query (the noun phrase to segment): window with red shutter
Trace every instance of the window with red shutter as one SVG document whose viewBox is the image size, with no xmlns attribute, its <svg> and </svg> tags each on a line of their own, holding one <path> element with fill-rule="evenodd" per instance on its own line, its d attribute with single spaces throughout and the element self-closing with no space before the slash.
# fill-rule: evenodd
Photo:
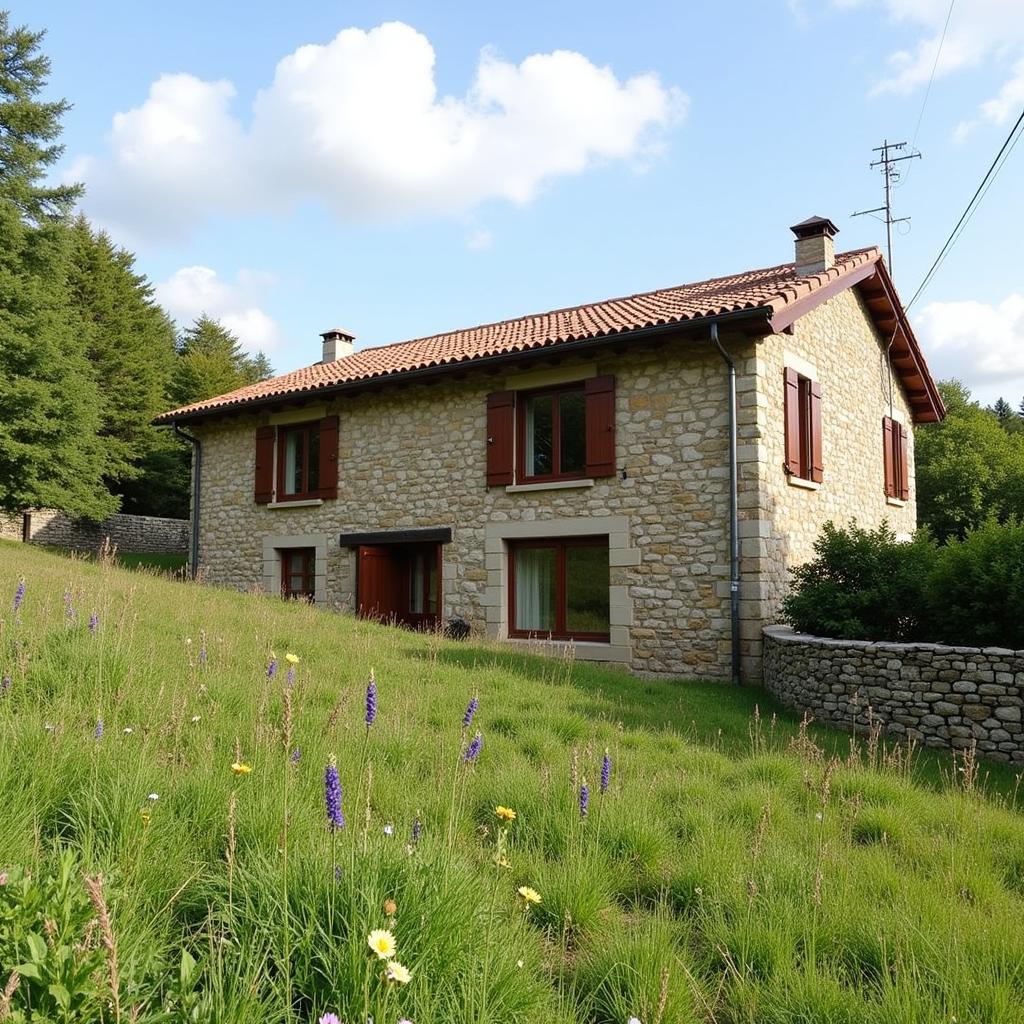
<svg viewBox="0 0 1024 1024">
<path fill-rule="evenodd" d="M 899 429 L 898 462 L 899 470 L 897 478 L 898 490 L 898 495 L 901 500 L 909 500 L 909 477 L 908 454 L 908 432 L 906 427 L 901 423 L 897 425 Z"/>
<path fill-rule="evenodd" d="M 486 437 L 487 450 L 486 465 L 486 480 L 488 486 L 509 485 L 513 483 L 515 391 L 504 391 L 489 394 L 487 398 Z"/>
<path fill-rule="evenodd" d="M 319 424 L 319 496 L 324 499 L 336 499 L 338 495 L 339 422 L 338 415 L 332 415 L 321 420 Z"/>
<path fill-rule="evenodd" d="M 784 431 L 785 449 L 784 470 L 787 475 L 817 483 L 823 481 L 822 394 L 820 384 L 787 366 L 784 371 Z"/>
<path fill-rule="evenodd" d="M 255 435 L 255 467 L 254 496 L 256 503 L 267 504 L 273 500 L 275 428 L 270 425 L 257 428 Z"/>
<path fill-rule="evenodd" d="M 882 422 L 883 458 L 884 482 L 884 493 L 887 498 L 892 498 L 896 496 L 896 480 L 897 476 L 896 447 L 894 441 L 894 431 L 895 423 L 889 416 L 884 416 Z"/>
<path fill-rule="evenodd" d="M 594 478 L 614 476 L 616 471 L 615 452 L 615 378 L 609 374 L 588 379 L 585 384 L 586 476 Z"/>
<path fill-rule="evenodd" d="M 885 496 L 890 499 L 909 500 L 908 430 L 903 424 L 886 415 L 883 419 L 883 454 L 884 488 Z"/>
</svg>

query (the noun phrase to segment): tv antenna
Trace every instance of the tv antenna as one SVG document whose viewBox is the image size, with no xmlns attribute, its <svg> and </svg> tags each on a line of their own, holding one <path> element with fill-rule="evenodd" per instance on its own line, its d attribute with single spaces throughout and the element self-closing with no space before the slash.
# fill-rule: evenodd
<svg viewBox="0 0 1024 1024">
<path fill-rule="evenodd" d="M 873 148 L 872 152 L 881 153 L 880 157 L 869 165 L 871 169 L 881 167 L 884 180 L 884 205 L 872 209 L 854 212 L 851 217 L 883 213 L 887 231 L 887 261 L 890 274 L 893 274 L 892 240 L 892 225 L 910 221 L 910 217 L 893 218 L 891 199 L 892 186 L 900 180 L 901 174 L 900 170 L 896 165 L 903 161 L 922 158 L 918 150 L 894 156 L 906 147 L 907 142 L 891 143 L 884 139 L 882 146 Z"/>
</svg>

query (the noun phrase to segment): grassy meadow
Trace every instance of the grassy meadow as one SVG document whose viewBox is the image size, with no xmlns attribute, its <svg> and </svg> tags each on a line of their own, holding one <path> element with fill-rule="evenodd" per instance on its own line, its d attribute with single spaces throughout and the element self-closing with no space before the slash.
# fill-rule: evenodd
<svg viewBox="0 0 1024 1024">
<path fill-rule="evenodd" d="M 263 597 L 239 595 L 0 542 L 0 1021 L 311 1022 L 450 1024 L 685 1024 L 1024 1021 L 1024 833 L 1013 772 L 802 726 L 757 690 L 691 682 L 639 681 L 619 672 L 380 627 Z M 324 775 L 334 758 L 341 797 L 329 825 Z M 375 718 L 366 726 L 370 670 L 376 679 Z"/>
</svg>

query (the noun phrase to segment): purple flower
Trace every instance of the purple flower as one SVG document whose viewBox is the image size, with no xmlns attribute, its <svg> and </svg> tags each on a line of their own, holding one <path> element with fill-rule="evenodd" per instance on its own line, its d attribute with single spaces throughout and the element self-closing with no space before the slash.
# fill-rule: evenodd
<svg viewBox="0 0 1024 1024">
<path fill-rule="evenodd" d="M 340 882 L 343 877 L 343 870 L 341 866 L 335 863 L 334 870 L 334 878 L 336 882 Z"/>
<path fill-rule="evenodd" d="M 20 579 L 15 592 L 13 605 L 13 609 L 16 614 L 18 612 L 23 602 L 25 596 L 26 588 L 25 579 Z"/>
<path fill-rule="evenodd" d="M 268 664 L 266 672 L 268 679 L 272 679 L 276 676 L 278 665 L 276 657 L 272 656 L 270 661 Z"/>
<path fill-rule="evenodd" d="M 463 720 L 463 729 L 468 729 L 471 725 L 475 714 L 479 706 L 479 701 L 477 696 L 474 696 L 467 707 Z"/>
<path fill-rule="evenodd" d="M 377 686 L 374 673 L 371 669 L 370 679 L 367 686 L 366 695 L 366 708 L 365 721 L 368 729 L 372 726 L 377 715 Z"/>
<path fill-rule="evenodd" d="M 342 789 L 334 755 L 331 756 L 325 770 L 325 798 L 326 810 L 329 827 L 333 830 L 338 830 L 344 827 L 345 821 L 342 809 Z"/>
<path fill-rule="evenodd" d="M 584 778 L 579 793 L 579 806 L 581 818 L 586 818 L 589 807 L 589 788 Z"/>
<path fill-rule="evenodd" d="M 73 620 L 76 616 L 72 601 L 73 601 L 73 596 L 69 588 L 64 594 L 65 613 L 67 620 Z"/>
<path fill-rule="evenodd" d="M 423 826 L 420 818 L 418 814 L 412 825 L 411 834 L 411 841 L 414 845 L 418 843 L 422 835 Z"/>
<path fill-rule="evenodd" d="M 329 1012 L 322 1015 L 318 1020 L 318 1024 L 342 1024 L 339 1018 L 334 1012 Z"/>
<path fill-rule="evenodd" d="M 99 718 L 96 723 L 94 730 L 94 736 L 96 740 L 102 739 L 104 732 L 104 723 L 102 718 Z"/>
<path fill-rule="evenodd" d="M 475 762 L 480 753 L 482 745 L 482 734 L 478 731 L 466 749 L 463 758 L 464 762 L 471 763 Z"/>
<path fill-rule="evenodd" d="M 0 695 L 4 695 L 11 689 L 12 683 L 10 676 L 3 676 L 0 680 Z"/>
<path fill-rule="evenodd" d="M 198 656 L 199 664 L 206 664 L 208 660 L 208 655 L 207 650 L 205 644 L 205 639 L 203 639 Z"/>
<path fill-rule="evenodd" d="M 90 616 L 88 627 L 91 634 L 95 634 L 97 632 L 99 624 L 99 614 L 93 611 Z"/>
<path fill-rule="evenodd" d="M 296 677 L 296 668 L 294 664 L 290 664 L 287 672 L 286 681 L 286 685 L 291 688 L 294 685 Z"/>
<path fill-rule="evenodd" d="M 290 761 L 293 765 L 297 765 L 301 758 L 301 750 L 297 746 L 292 752 L 290 756 Z"/>
<path fill-rule="evenodd" d="M 609 788 L 611 772 L 611 760 L 608 750 L 606 749 L 603 756 L 600 780 L 600 791 L 603 795 Z"/>
</svg>

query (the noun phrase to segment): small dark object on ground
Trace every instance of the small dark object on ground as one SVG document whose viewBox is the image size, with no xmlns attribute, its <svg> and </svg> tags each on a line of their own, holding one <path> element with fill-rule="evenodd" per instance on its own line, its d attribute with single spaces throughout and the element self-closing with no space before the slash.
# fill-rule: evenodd
<svg viewBox="0 0 1024 1024">
<path fill-rule="evenodd" d="M 465 640 L 469 635 L 471 628 L 470 623 L 464 617 L 456 615 L 450 618 L 447 622 L 445 632 L 447 638 L 455 640 Z"/>
</svg>

